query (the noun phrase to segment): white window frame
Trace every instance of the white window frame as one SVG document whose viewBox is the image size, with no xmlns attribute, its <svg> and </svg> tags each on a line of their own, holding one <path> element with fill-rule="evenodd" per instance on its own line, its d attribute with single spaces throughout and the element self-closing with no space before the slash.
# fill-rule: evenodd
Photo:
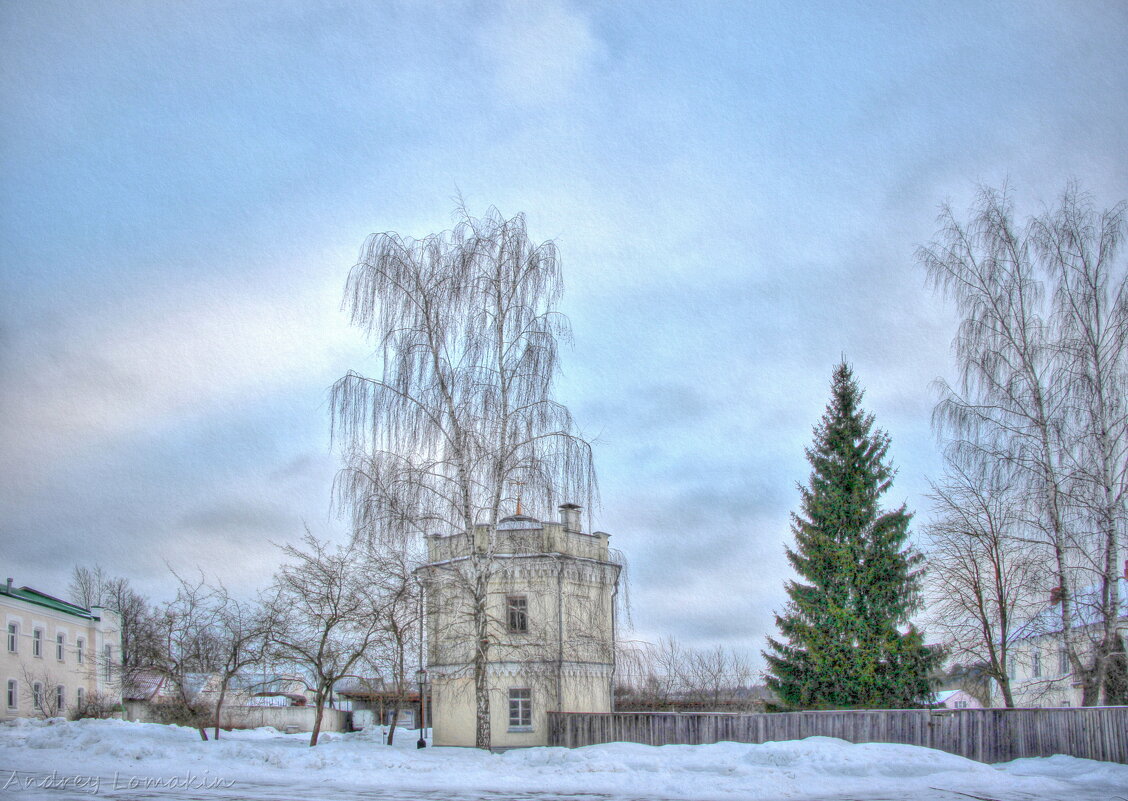
<svg viewBox="0 0 1128 801">
<path fill-rule="evenodd" d="M 66 707 L 66 695 L 65 686 L 60 684 L 56 686 L 55 691 L 56 710 L 55 711 L 56 715 L 62 715 L 64 710 Z"/>
<path fill-rule="evenodd" d="M 59 662 L 65 662 L 65 657 L 66 635 L 62 632 L 58 632 L 56 636 L 56 657 Z"/>
<path fill-rule="evenodd" d="M 1040 678 L 1042 674 L 1042 670 L 1041 649 L 1035 649 L 1032 654 L 1032 660 L 1031 675 L 1035 678 Z"/>
<path fill-rule="evenodd" d="M 85 639 L 79 636 L 76 641 L 76 658 L 78 664 L 83 664 L 85 655 Z"/>
<path fill-rule="evenodd" d="M 515 594 L 506 596 L 506 619 L 507 631 L 511 633 L 523 634 L 529 632 L 528 600 L 527 596 Z"/>
<path fill-rule="evenodd" d="M 32 706 L 35 711 L 43 711 L 43 694 L 44 689 L 41 682 L 34 682 L 32 685 Z"/>
<path fill-rule="evenodd" d="M 76 708 L 79 713 L 81 713 L 85 702 L 85 688 L 80 686 L 76 690 Z"/>
<path fill-rule="evenodd" d="M 8 709 L 18 709 L 19 705 L 19 685 L 17 680 L 10 678 L 7 682 L 7 694 L 6 701 Z"/>
<path fill-rule="evenodd" d="M 105 680 L 108 681 L 112 679 L 112 669 L 113 647 L 111 644 L 105 644 L 103 650 L 104 656 L 103 675 Z"/>
<path fill-rule="evenodd" d="M 7 627 L 8 637 L 7 644 L 9 653 L 18 653 L 19 635 L 19 623 L 13 622 L 9 622 Z"/>
<path fill-rule="evenodd" d="M 509 688 L 508 693 L 509 731 L 514 732 L 533 732 L 532 719 L 532 692 L 530 688 Z"/>
<path fill-rule="evenodd" d="M 42 628 L 37 627 L 33 628 L 32 637 L 32 646 L 33 648 L 32 655 L 37 658 L 42 658 L 43 632 Z"/>
</svg>

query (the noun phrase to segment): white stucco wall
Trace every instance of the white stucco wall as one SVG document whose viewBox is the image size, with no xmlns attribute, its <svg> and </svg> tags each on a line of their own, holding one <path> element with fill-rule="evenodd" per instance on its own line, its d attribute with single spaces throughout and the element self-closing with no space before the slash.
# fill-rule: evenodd
<svg viewBox="0 0 1128 801">
<path fill-rule="evenodd" d="M 492 554 L 487 598 L 491 743 L 496 749 L 547 744 L 547 711 L 610 712 L 614 646 L 614 602 L 620 568 L 610 560 L 607 534 L 584 534 L 559 523 L 533 523 L 526 529 L 499 532 L 492 542 L 483 526 L 475 532 L 475 545 Z M 471 544 L 470 537 L 430 537 L 429 542 L 431 565 L 423 570 L 428 602 L 428 668 L 431 679 L 435 745 L 475 745 L 475 699 L 471 658 L 476 639 L 472 627 L 472 595 L 460 573 Z M 531 690 L 532 726 L 524 730 L 513 730 L 509 724 L 509 689 Z M 525 598 L 529 617 L 527 631 L 512 632 L 507 625 L 507 604 L 511 595 Z"/>
<path fill-rule="evenodd" d="M 32 700 L 32 684 L 38 681 L 51 696 L 44 707 L 53 707 L 56 687 L 64 687 L 64 706 L 60 713 L 69 716 L 75 710 L 78 688 L 82 688 L 88 700 L 97 694 L 116 702 L 120 701 L 120 688 L 115 671 L 106 672 L 104 657 L 106 646 L 111 649 L 111 660 L 115 665 L 121 656 L 120 623 L 115 612 L 98 608 L 91 610 L 92 618 L 57 610 L 6 593 L 0 595 L 0 617 L 3 623 L 4 638 L 0 645 L 0 688 L 4 693 L 0 698 L 0 719 L 43 716 L 48 709 L 35 709 Z M 15 623 L 18 630 L 15 652 L 9 649 L 8 626 Z M 15 706 L 10 705 L 7 692 L 8 684 L 14 681 L 17 689 Z M 37 657 L 34 652 L 35 631 L 41 632 L 41 650 Z M 57 638 L 61 633 L 64 639 L 62 658 L 58 655 Z M 79 639 L 83 644 L 82 662 L 79 661 Z"/>
</svg>

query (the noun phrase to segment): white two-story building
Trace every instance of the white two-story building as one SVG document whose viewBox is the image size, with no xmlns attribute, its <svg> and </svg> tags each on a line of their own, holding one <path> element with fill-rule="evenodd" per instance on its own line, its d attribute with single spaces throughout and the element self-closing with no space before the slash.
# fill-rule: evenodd
<svg viewBox="0 0 1128 801">
<path fill-rule="evenodd" d="M 1082 697 L 1081 681 L 1074 675 L 1064 645 L 1061 620 L 1061 602 L 1055 591 L 1046 607 L 1023 626 L 1023 634 L 1011 647 L 1009 673 L 1015 705 L 1022 707 L 1081 707 Z M 1079 592 L 1075 600 L 1076 619 L 1075 628 L 1080 657 L 1089 662 L 1101 634 L 1100 615 L 1101 601 L 1099 588 L 1088 588 Z M 1116 621 L 1116 629 L 1122 640 L 1128 639 L 1128 578 L 1120 577 L 1119 584 L 1120 612 Z"/>
<path fill-rule="evenodd" d="M 115 612 L 102 608 L 87 609 L 27 587 L 15 588 L 10 578 L 0 588 L 0 615 L 4 622 L 5 640 L 0 653 L 0 678 L 4 683 L 4 696 L 0 705 L 0 718 L 71 716 L 90 703 L 115 704 L 120 703 L 120 689 L 117 670 L 121 655 L 120 620 Z"/>
</svg>

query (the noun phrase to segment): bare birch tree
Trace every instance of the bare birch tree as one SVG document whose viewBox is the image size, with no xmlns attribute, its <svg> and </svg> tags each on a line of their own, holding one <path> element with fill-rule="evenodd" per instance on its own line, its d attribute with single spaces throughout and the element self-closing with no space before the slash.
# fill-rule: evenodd
<svg viewBox="0 0 1128 801">
<path fill-rule="evenodd" d="M 531 243 L 523 215 L 506 220 L 494 209 L 478 220 L 461 209 L 454 229 L 417 240 L 390 233 L 370 235 L 349 277 L 343 305 L 376 348 L 378 376 L 370 379 L 352 371 L 334 385 L 331 398 L 334 434 L 345 463 L 337 485 L 339 503 L 351 511 L 354 529 L 400 535 L 456 532 L 468 539 L 467 556 L 445 572 L 461 585 L 466 601 L 462 610 L 473 645 L 472 666 L 476 715 L 476 746 L 490 747 L 490 703 L 487 668 L 492 645 L 488 607 L 489 583 L 502 564 L 495 556 L 498 523 L 513 503 L 514 484 L 520 484 L 526 505 L 552 509 L 559 499 L 591 505 L 595 485 L 589 446 L 576 433 L 569 410 L 552 399 L 552 383 L 557 371 L 558 343 L 570 335 L 566 319 L 554 310 L 561 288 L 557 250 L 553 242 Z M 478 524 L 485 526 L 485 536 L 474 535 Z"/>
<path fill-rule="evenodd" d="M 1024 636 L 1024 624 L 1036 613 L 1038 601 L 1049 594 L 1041 564 L 1025 539 L 1019 498 L 1004 480 L 981 473 L 973 474 L 951 462 L 945 480 L 932 488 L 935 517 L 924 533 L 929 550 L 926 589 L 931 629 L 941 634 L 950 657 L 983 667 L 986 677 L 996 685 L 1007 708 L 1015 706 L 1009 677 L 1015 660 L 1013 645 Z"/>
<path fill-rule="evenodd" d="M 1128 533 L 1128 471 L 1128 270 L 1120 248 L 1126 231 L 1125 202 L 1098 214 L 1087 197 L 1070 185 L 1056 209 L 1032 221 L 1033 236 L 1042 260 L 1053 269 L 1054 308 L 1060 330 L 1063 376 L 1069 399 L 1067 424 L 1073 441 L 1069 452 L 1069 498 L 1088 536 L 1082 553 L 1089 558 L 1084 566 L 1100 589 L 1092 601 L 1098 606 L 1087 618 L 1101 622 L 1093 644 L 1096 656 L 1085 684 L 1100 690 L 1102 703 L 1128 704 L 1128 673 L 1124 645 L 1118 631 L 1121 602 L 1119 582 L 1120 560 Z"/>
<path fill-rule="evenodd" d="M 1044 552 L 1060 598 L 1060 629 L 1071 670 L 1082 684 L 1082 703 L 1092 705 L 1108 697 L 1109 687 L 1123 687 L 1123 645 L 1116 633 L 1118 558 L 1125 534 L 1125 497 L 1128 421 L 1125 417 L 1125 266 L 1118 252 L 1125 228 L 1124 203 L 1098 215 L 1090 201 L 1071 184 L 1056 208 L 1022 225 L 1015 221 L 1012 198 L 1007 193 L 983 188 L 968 224 L 960 223 L 949 206 L 942 209 L 940 238 L 917 253 L 933 284 L 955 302 L 962 319 L 954 344 L 961 377 L 956 388 L 941 382 L 941 398 L 933 417 L 939 431 L 949 437 L 952 457 L 970 469 L 1002 473 L 1025 493 L 1026 529 Z M 1095 649 L 1084 640 L 1094 632 L 1094 619 L 1077 608 L 1096 584 L 1102 598 Z"/>
</svg>

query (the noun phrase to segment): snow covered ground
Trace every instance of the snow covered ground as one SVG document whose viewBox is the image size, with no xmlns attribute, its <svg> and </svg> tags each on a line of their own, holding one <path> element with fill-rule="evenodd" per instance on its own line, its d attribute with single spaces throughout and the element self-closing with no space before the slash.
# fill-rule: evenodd
<svg viewBox="0 0 1128 801">
<path fill-rule="evenodd" d="M 416 732 L 401 731 L 395 747 L 383 746 L 381 733 L 325 734 L 316 748 L 308 748 L 308 734 L 284 735 L 271 728 L 225 733 L 219 741 L 201 742 L 194 729 L 117 721 L 59 721 L 18 721 L 0 726 L 0 799 L 74 799 L 96 797 L 128 799 L 427 799 L 431 801 L 476 801 L 480 799 L 520 799 L 524 801 L 640 801 L 644 799 L 691 799 L 695 801 L 750 799 L 905 801 L 951 801 L 973 799 L 1080 801 L 1128 800 L 1128 766 L 1058 756 L 989 766 L 934 750 L 891 744 L 851 744 L 829 737 L 755 745 L 728 743 L 700 746 L 649 746 L 619 743 L 577 749 L 539 748 L 492 754 L 470 749 L 414 748 Z"/>
</svg>

